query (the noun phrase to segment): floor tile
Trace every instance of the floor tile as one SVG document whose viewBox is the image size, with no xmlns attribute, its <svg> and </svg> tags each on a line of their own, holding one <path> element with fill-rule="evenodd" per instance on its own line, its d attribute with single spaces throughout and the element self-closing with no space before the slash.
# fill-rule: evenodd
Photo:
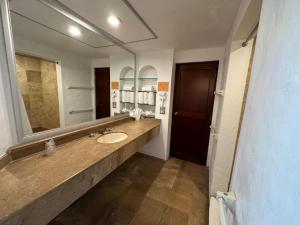
<svg viewBox="0 0 300 225">
<path fill-rule="evenodd" d="M 133 219 L 129 224 L 130 225 L 159 225 L 163 219 L 164 216 L 168 207 L 167 205 L 159 201 L 153 199 L 149 197 L 145 197 L 145 198 L 140 208 Z"/>
<path fill-rule="evenodd" d="M 147 196 L 148 196 L 154 199 L 184 212 L 188 213 L 190 209 L 192 203 L 192 199 L 186 196 L 175 192 L 171 190 L 173 189 L 163 186 L 162 186 L 154 182 L 147 194 Z"/>
<path fill-rule="evenodd" d="M 183 212 L 172 207 L 168 207 L 166 211 L 165 212 L 164 217 L 163 215 L 162 220 L 159 224 L 162 225 L 188 225 L 188 223 L 189 215 Z"/>
<path fill-rule="evenodd" d="M 51 225 L 155 225 L 208 225 L 208 169 L 202 166 L 171 157 L 167 162 L 140 154 L 136 154 L 79 199 L 48 224 Z"/>
</svg>

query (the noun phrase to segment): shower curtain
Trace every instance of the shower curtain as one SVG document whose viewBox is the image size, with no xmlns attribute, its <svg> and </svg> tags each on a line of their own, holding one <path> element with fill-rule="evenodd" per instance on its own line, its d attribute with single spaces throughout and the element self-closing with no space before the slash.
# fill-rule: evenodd
<svg viewBox="0 0 300 225">
<path fill-rule="evenodd" d="M 5 97 L 5 93 L 3 83 L 3 72 L 0 67 L 0 125 L 1 123 L 0 130 L 0 135 L 1 139 L 0 144 L 0 156 L 4 154 L 6 151 L 8 147 L 9 147 L 15 143 L 16 135 L 10 124 L 9 111 L 8 113 L 7 105 L 8 105 Z"/>
</svg>

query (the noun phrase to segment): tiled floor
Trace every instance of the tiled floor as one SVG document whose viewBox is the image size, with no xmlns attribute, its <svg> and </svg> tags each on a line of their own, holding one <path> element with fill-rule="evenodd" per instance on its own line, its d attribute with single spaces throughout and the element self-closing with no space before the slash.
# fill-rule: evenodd
<svg viewBox="0 0 300 225">
<path fill-rule="evenodd" d="M 55 218 L 49 225 L 208 225 L 208 171 L 205 167 L 192 163 L 173 158 L 166 162 L 140 154 L 136 154 L 72 205 Z"/>
</svg>

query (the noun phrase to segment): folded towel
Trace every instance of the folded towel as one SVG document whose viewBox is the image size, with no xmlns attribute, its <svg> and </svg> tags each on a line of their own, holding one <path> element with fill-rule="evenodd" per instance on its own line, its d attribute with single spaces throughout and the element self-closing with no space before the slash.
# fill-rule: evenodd
<svg viewBox="0 0 300 225">
<path fill-rule="evenodd" d="M 138 103 L 140 104 L 144 104 L 144 93 L 142 92 L 138 92 Z"/>
<path fill-rule="evenodd" d="M 155 96 L 156 96 L 154 92 L 149 92 L 148 95 L 148 104 L 151 105 L 155 105 Z"/>
<path fill-rule="evenodd" d="M 130 102 L 130 98 L 131 92 L 127 91 L 126 92 L 126 102 L 129 103 Z"/>
<path fill-rule="evenodd" d="M 145 85 L 142 87 L 142 91 L 150 91 L 148 92 L 152 91 L 155 91 L 155 86 L 153 85 Z"/>
<path fill-rule="evenodd" d="M 120 94 L 121 98 L 121 102 L 127 102 L 127 91 L 121 91 L 121 96 Z"/>
<path fill-rule="evenodd" d="M 134 89 L 134 85 L 126 84 L 123 86 L 123 90 L 129 91 L 133 91 Z"/>
<path fill-rule="evenodd" d="M 143 95 L 143 100 L 144 104 L 148 104 L 148 92 L 144 92 Z"/>
<path fill-rule="evenodd" d="M 129 101 L 130 103 L 134 103 L 134 92 L 129 92 Z"/>
</svg>

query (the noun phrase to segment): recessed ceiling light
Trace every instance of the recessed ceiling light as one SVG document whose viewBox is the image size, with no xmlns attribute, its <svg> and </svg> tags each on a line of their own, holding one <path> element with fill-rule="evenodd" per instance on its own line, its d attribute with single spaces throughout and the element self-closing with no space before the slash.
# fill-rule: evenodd
<svg viewBox="0 0 300 225">
<path fill-rule="evenodd" d="M 81 36 L 81 32 L 79 28 L 75 26 L 69 26 L 68 31 L 69 32 L 71 36 L 76 37 L 77 37 Z"/>
<path fill-rule="evenodd" d="M 118 27 L 121 23 L 121 21 L 118 17 L 111 15 L 107 18 L 108 23 L 112 26 L 114 27 Z"/>
</svg>

